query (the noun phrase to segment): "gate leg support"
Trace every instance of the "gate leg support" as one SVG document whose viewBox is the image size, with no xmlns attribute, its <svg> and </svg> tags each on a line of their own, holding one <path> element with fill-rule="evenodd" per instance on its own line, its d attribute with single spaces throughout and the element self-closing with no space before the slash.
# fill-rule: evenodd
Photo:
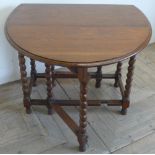
<svg viewBox="0 0 155 155">
<path fill-rule="evenodd" d="M 115 80 L 114 87 L 118 87 L 118 83 L 119 77 L 117 76 L 121 75 L 122 62 L 118 62 L 117 67 L 115 74 Z"/>
<path fill-rule="evenodd" d="M 96 82 L 95 86 L 96 88 L 100 88 L 101 87 L 102 75 L 102 66 L 98 66 L 97 68 L 96 77 Z"/>
<path fill-rule="evenodd" d="M 127 113 L 127 108 L 129 107 L 130 103 L 130 96 L 131 88 L 133 77 L 134 69 L 134 65 L 136 60 L 136 56 L 132 56 L 129 61 L 128 71 L 127 76 L 125 88 L 123 100 L 121 113 L 122 115 L 126 115 Z"/>
<path fill-rule="evenodd" d="M 35 60 L 34 59 L 30 59 L 31 69 L 31 77 L 33 77 L 33 86 L 36 86 L 36 82 L 37 78 L 36 76 L 37 72 L 36 69 Z"/>
<path fill-rule="evenodd" d="M 87 84 L 89 80 L 88 71 L 87 73 L 87 68 L 78 68 L 78 77 L 80 84 L 80 118 L 78 134 L 79 148 L 80 151 L 83 152 L 86 150 L 86 146 L 88 137 L 86 132 L 87 122 Z"/>
<path fill-rule="evenodd" d="M 53 86 L 52 85 L 52 78 L 51 80 L 52 74 L 51 69 L 51 65 L 45 64 L 46 70 L 45 68 L 46 78 L 47 92 L 47 103 L 48 113 L 49 115 L 52 114 L 52 104 L 51 106 L 52 102 L 52 99 L 53 95 L 52 90 Z"/>
<path fill-rule="evenodd" d="M 18 55 L 19 61 L 20 70 L 21 76 L 22 87 L 23 93 L 23 102 L 24 106 L 26 109 L 26 113 L 29 114 L 31 113 L 31 108 L 30 97 L 29 86 L 27 76 L 25 61 L 24 55 L 20 54 Z"/>
</svg>

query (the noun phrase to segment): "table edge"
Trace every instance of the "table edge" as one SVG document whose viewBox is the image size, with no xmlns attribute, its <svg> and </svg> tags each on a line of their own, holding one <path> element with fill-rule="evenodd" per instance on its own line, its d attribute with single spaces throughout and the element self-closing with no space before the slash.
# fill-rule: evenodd
<svg viewBox="0 0 155 155">
<path fill-rule="evenodd" d="M 150 23 L 148 19 L 145 15 L 140 9 L 133 5 L 129 5 L 132 6 L 133 6 L 141 12 L 146 19 L 146 20 L 148 24 L 149 32 L 147 37 L 145 41 L 140 44 L 137 48 L 127 54 L 120 57 L 116 57 L 114 58 L 101 61 L 87 62 L 86 63 L 82 62 L 70 62 L 62 61 L 51 59 L 46 58 L 33 54 L 28 51 L 27 51 L 15 43 L 11 37 L 9 35 L 7 29 L 7 25 L 8 21 L 11 16 L 16 10 L 19 7 L 25 4 L 21 4 L 15 8 L 10 14 L 7 19 L 4 28 L 5 34 L 8 41 L 17 51 L 25 56 L 29 57 L 35 60 L 49 64 L 53 64 L 62 66 L 77 67 L 75 66 L 82 67 L 89 67 L 102 66 L 117 63 L 117 62 L 122 61 L 131 57 L 138 54 L 141 51 L 147 46 L 151 38 L 152 34 L 152 28 Z M 124 6 L 129 6 L 127 5 L 121 5 Z M 65 4 L 68 5 L 70 4 Z M 58 3 L 57 5 L 59 5 Z M 93 5 L 92 3 L 91 5 Z"/>
</svg>

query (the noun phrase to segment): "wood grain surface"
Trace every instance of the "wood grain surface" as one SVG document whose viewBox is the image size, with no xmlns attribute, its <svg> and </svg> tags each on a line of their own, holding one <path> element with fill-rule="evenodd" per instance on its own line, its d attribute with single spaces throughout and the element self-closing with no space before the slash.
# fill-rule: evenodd
<svg viewBox="0 0 155 155">
<path fill-rule="evenodd" d="M 126 5 L 76 5 L 70 4 L 66 5 L 52 4 L 23 4 L 18 6 L 9 17 L 6 23 L 6 35 L 11 44 L 20 52 L 29 57 L 52 64 L 56 64 L 72 66 L 96 66 L 114 63 L 131 56 L 142 50 L 149 42 L 151 35 L 151 27 L 147 19 L 143 13 L 134 6 Z"/>
</svg>

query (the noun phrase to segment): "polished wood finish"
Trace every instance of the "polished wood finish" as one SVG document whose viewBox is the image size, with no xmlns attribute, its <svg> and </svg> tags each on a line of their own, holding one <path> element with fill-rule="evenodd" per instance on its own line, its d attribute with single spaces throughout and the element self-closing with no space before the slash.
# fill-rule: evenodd
<svg viewBox="0 0 155 155">
<path fill-rule="evenodd" d="M 101 106 L 102 104 L 106 104 L 108 106 L 121 106 L 122 104 L 122 100 L 87 100 L 88 104 L 87 102 L 88 106 Z M 56 98 L 53 102 L 53 105 L 66 106 L 80 106 L 80 101 L 78 100 L 56 100 Z M 47 100 L 43 99 L 31 99 L 30 102 L 31 100 L 31 105 L 44 105 L 44 107 L 47 103 Z"/>
<path fill-rule="evenodd" d="M 73 132 L 76 136 L 78 133 L 78 125 L 74 122 L 76 121 L 72 121 L 74 120 L 65 112 L 61 106 L 56 105 L 52 104 L 54 105 L 52 106 L 54 109 L 58 114 L 64 121 Z"/>
<path fill-rule="evenodd" d="M 119 77 L 120 75 L 121 77 L 121 74 L 122 62 L 118 62 L 117 67 L 117 69 L 115 73 L 116 76 L 115 79 L 114 87 L 118 87 Z"/>
<path fill-rule="evenodd" d="M 78 77 L 80 84 L 80 102 L 81 100 L 80 109 L 80 120 L 79 124 L 78 139 L 80 146 L 79 145 L 79 150 L 83 152 L 84 151 L 86 150 L 87 138 L 88 138 L 86 130 L 87 124 L 87 104 L 88 106 L 87 99 L 87 86 L 89 78 L 87 68 L 78 68 Z"/>
<path fill-rule="evenodd" d="M 22 85 L 23 85 L 24 103 L 29 114 L 31 105 L 46 105 L 48 108 L 48 113 L 51 114 L 53 108 L 75 134 L 79 142 L 79 151 L 86 151 L 87 137 L 87 105 L 98 105 L 98 100 L 91 101 L 87 100 L 87 87 L 88 81 L 92 78 L 96 78 L 96 87 L 100 87 L 102 78 L 109 78 L 115 80 L 115 86 L 120 88 L 122 99 L 118 100 L 102 100 L 99 102 L 112 106 L 122 106 L 121 114 L 126 114 L 130 101 L 130 94 L 135 58 L 138 52 L 145 48 L 149 41 L 151 36 L 151 27 L 147 19 L 142 12 L 133 6 L 127 5 L 55 5 L 47 4 L 22 4 L 15 9 L 6 22 L 5 30 L 8 41 L 19 51 L 19 57 Z M 75 100 L 70 100 L 67 104 L 65 100 L 52 100 L 52 89 L 56 78 L 78 78 L 80 85 L 80 103 Z M 33 82 L 38 78 L 46 78 L 47 92 L 47 100 L 30 99 Z M 79 125 L 63 110 L 62 105 L 69 105 L 70 102 L 72 106 L 78 105 L 80 108 L 80 118 Z M 124 88 L 121 75 L 121 62 L 129 58 L 129 64 L 126 83 Z M 102 66 L 112 64 L 114 63 L 118 63 L 115 74 L 102 74 Z M 31 58 L 31 75 L 29 84 L 26 75 L 26 69 L 24 56 L 27 56 Z M 45 73 L 37 73 L 35 69 L 35 64 L 34 60 L 38 60 L 44 62 L 46 68 Z M 69 72 L 58 72 L 54 70 L 54 65 L 60 65 L 68 68 Z M 97 67 L 97 72 L 88 72 L 88 67 Z"/>
<path fill-rule="evenodd" d="M 24 97 L 23 98 L 23 102 L 26 109 L 26 111 L 29 115 L 31 113 L 31 109 L 30 96 L 29 86 L 27 76 L 25 61 L 24 55 L 20 54 L 18 55 L 19 61 L 20 71 L 21 75 L 22 87 Z"/>
<path fill-rule="evenodd" d="M 47 102 L 48 114 L 52 114 L 52 104 L 51 106 L 52 102 L 52 95 L 53 97 L 52 90 L 52 86 L 53 88 L 52 84 L 51 75 L 52 74 L 51 70 L 51 66 L 47 64 L 45 64 L 45 69 L 46 67 L 45 71 L 46 77 L 47 93 Z"/>
<path fill-rule="evenodd" d="M 129 63 L 128 71 L 127 76 L 125 88 L 123 99 L 123 101 L 121 113 L 125 115 L 127 112 L 127 108 L 129 107 L 130 101 L 129 96 L 130 98 L 131 87 L 133 76 L 134 69 L 134 65 L 136 60 L 136 57 L 134 56 L 130 58 Z"/>
<path fill-rule="evenodd" d="M 142 12 L 133 6 L 127 5 L 79 5 L 35 4 L 23 4 L 18 6 L 9 17 L 6 23 L 6 34 L 9 41 L 18 51 L 29 57 L 33 58 L 37 60 L 54 64 L 60 64 L 64 66 L 96 66 L 114 63 L 120 61 L 140 52 L 148 44 L 151 34 L 151 28 L 149 22 Z"/>
</svg>

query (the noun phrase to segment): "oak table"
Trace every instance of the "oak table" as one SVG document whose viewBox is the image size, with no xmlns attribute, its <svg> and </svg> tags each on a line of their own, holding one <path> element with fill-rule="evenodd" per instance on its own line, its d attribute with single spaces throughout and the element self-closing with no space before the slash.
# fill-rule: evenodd
<svg viewBox="0 0 155 155">
<path fill-rule="evenodd" d="M 126 114 L 128 108 L 130 103 L 130 94 L 134 65 L 136 56 L 141 50 L 147 46 L 151 36 L 151 27 L 147 19 L 143 13 L 135 7 L 130 5 L 76 5 L 70 4 L 66 5 L 62 4 L 22 4 L 15 9 L 8 18 L 5 27 L 5 32 L 8 40 L 14 48 L 18 51 L 22 85 L 23 91 L 23 102 L 27 113 L 31 113 L 31 105 L 46 105 L 48 108 L 48 114 L 52 113 L 52 109 L 54 109 L 75 134 L 77 137 L 80 151 L 86 151 L 87 135 L 86 131 L 87 121 L 87 105 L 93 106 L 97 106 L 103 103 L 112 106 L 122 106 L 121 114 Z M 119 87 L 123 98 L 119 100 L 87 100 L 87 87 L 88 81 L 92 78 L 96 79 L 96 88 L 100 87 L 102 78 L 106 79 L 110 78 L 115 80 L 114 85 L 115 87 Z M 52 99 L 52 90 L 55 78 L 78 78 L 80 83 L 80 101 L 76 100 L 67 101 L 65 100 L 56 100 Z M 46 78 L 47 82 L 47 99 L 43 100 L 35 99 L 30 98 L 32 86 L 35 84 L 37 78 Z M 80 106 L 80 119 L 78 126 L 71 117 L 63 110 L 62 106 L 72 106 Z M 128 59 L 129 59 L 129 64 L 126 83 L 124 88 L 121 78 L 121 71 L 122 61 Z M 102 66 L 108 65 L 117 63 L 117 68 L 115 74 L 102 74 Z M 35 60 L 44 62 L 46 67 L 45 73 L 37 73 L 35 66 Z M 27 75 L 25 61 L 25 55 L 31 59 L 31 74 L 30 81 L 28 80 Z M 66 67 L 70 70 L 63 72 L 53 70 L 55 65 Z M 97 72 L 88 72 L 88 68 L 92 67 L 97 67 Z"/>
</svg>

